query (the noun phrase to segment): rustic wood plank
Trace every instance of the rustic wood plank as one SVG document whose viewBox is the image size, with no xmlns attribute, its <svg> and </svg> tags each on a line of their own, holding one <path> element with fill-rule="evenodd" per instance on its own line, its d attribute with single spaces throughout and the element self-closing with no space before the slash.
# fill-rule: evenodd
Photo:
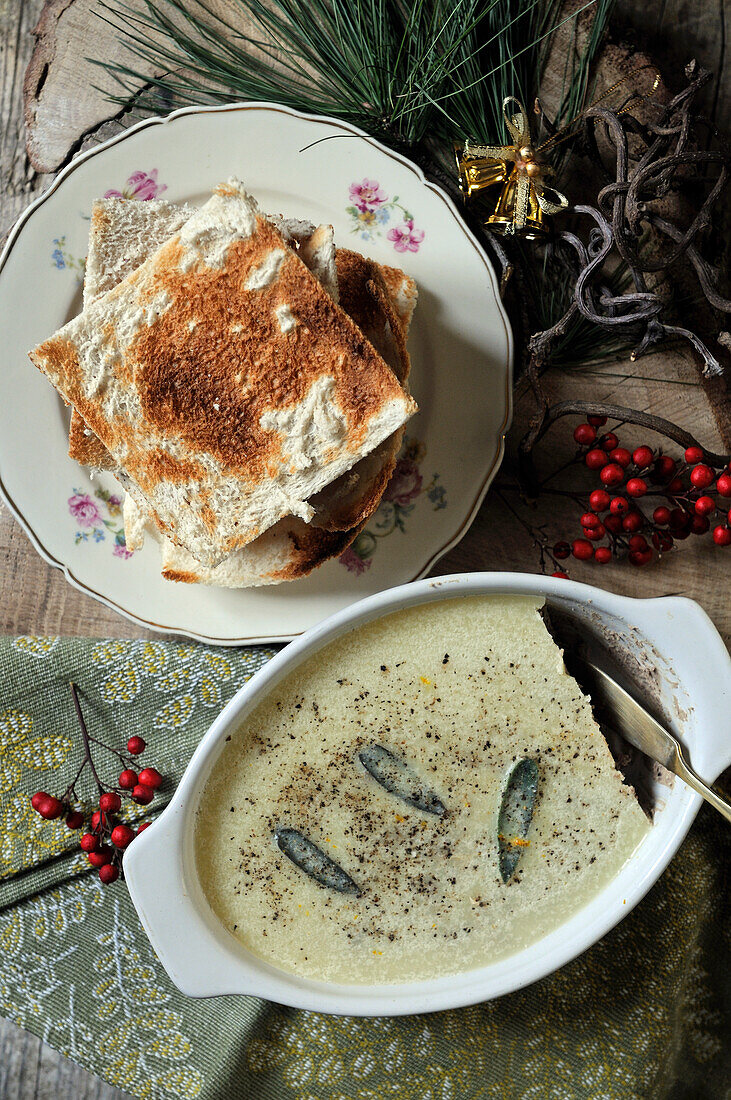
<svg viewBox="0 0 731 1100">
<path fill-rule="evenodd" d="M 89 43 L 93 42 L 94 59 L 102 62 L 118 59 L 121 53 L 117 31 L 103 18 L 99 6 L 86 0 L 48 0 L 32 33 L 36 41 L 24 78 L 25 117 L 28 157 L 39 171 L 49 172 L 59 168 L 79 146 L 85 136 L 119 113 L 120 108 L 108 98 L 121 90 L 111 74 L 89 60 Z M 140 61 L 137 67 L 143 72 L 151 74 L 156 70 Z M 129 8 L 141 10 L 143 5 L 132 0 Z"/>
<path fill-rule="evenodd" d="M 685 0 L 662 0 L 658 3 L 639 4 L 629 0 L 619 0 L 613 22 L 616 37 L 637 42 L 651 50 L 655 56 L 663 58 L 664 73 L 672 87 L 676 89 L 683 84 L 683 71 L 688 62 L 695 58 L 706 68 L 720 75 L 718 82 L 707 90 L 702 98 L 703 108 L 717 126 L 727 130 L 731 116 L 731 76 L 728 63 L 728 25 L 730 12 L 727 0 L 704 0 L 700 3 L 689 3 Z"/>
<path fill-rule="evenodd" d="M 56 1100 L 65 1095 L 80 1100 L 129 1100 L 128 1094 L 109 1085 L 59 1054 L 39 1039 L 0 1017 L 0 1100 Z"/>
<path fill-rule="evenodd" d="M 34 193 L 42 188 L 44 181 L 31 166 L 25 153 L 24 138 L 22 81 L 29 53 L 31 29 L 42 7 L 42 0 L 28 0 L 20 4 L 12 0 L 0 0 L 0 240 L 23 208 L 27 206 Z"/>
<path fill-rule="evenodd" d="M 153 637 L 151 633 L 124 618 L 98 601 L 80 592 L 67 583 L 62 572 L 46 564 L 36 552 L 26 534 L 4 505 L 0 504 L 0 633 L 9 634 L 31 633 L 94 636 L 135 637 Z"/>
<path fill-rule="evenodd" d="M 24 87 L 27 150 L 31 162 L 39 171 L 50 172 L 62 166 L 88 135 L 95 135 L 98 127 L 121 114 L 120 106 L 111 101 L 110 96 L 125 95 L 125 90 L 113 74 L 103 67 L 115 64 L 129 64 L 142 75 L 141 87 L 144 80 L 160 73 L 162 68 L 130 55 L 121 43 L 121 34 L 115 25 L 125 25 L 134 14 L 145 10 L 144 0 L 123 0 L 117 16 L 102 10 L 96 0 L 48 0 L 33 32 L 36 42 L 25 76 Z M 252 20 L 246 17 L 244 6 L 234 0 L 205 0 L 208 10 L 237 28 L 238 33 L 258 33 Z M 184 20 L 172 10 L 167 13 L 172 20 Z M 94 43 L 92 60 L 89 46 L 90 42 Z"/>
</svg>

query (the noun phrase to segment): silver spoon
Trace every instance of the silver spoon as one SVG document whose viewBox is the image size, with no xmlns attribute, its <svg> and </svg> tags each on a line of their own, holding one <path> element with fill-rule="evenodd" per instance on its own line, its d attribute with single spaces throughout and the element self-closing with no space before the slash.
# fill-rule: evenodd
<svg viewBox="0 0 731 1100">
<path fill-rule="evenodd" d="M 607 673 L 589 661 L 572 652 L 569 659 L 570 669 L 576 665 L 580 681 L 591 693 L 592 700 L 605 706 L 617 722 L 618 730 L 629 742 L 679 777 L 731 822 L 731 803 L 706 784 L 695 772 L 686 761 L 681 744 L 641 706 L 638 702 Z"/>
</svg>

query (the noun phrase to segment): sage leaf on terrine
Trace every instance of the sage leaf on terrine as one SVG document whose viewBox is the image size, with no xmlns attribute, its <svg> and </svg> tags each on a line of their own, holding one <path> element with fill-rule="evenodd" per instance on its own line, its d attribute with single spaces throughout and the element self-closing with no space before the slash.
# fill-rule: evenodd
<svg viewBox="0 0 731 1100">
<path fill-rule="evenodd" d="M 527 836 L 533 815 L 538 789 L 539 771 L 535 760 L 524 758 L 512 769 L 503 792 L 498 821 L 499 867 L 503 882 L 507 883 L 515 872 L 523 850 L 528 845 Z"/>
<path fill-rule="evenodd" d="M 360 761 L 373 778 L 387 791 L 417 809 L 440 817 L 446 814 L 446 808 L 435 792 L 431 790 L 407 763 L 385 746 L 378 744 L 372 744 L 361 750 L 358 755 Z"/>
<path fill-rule="evenodd" d="M 297 867 L 322 886 L 344 894 L 360 896 L 361 890 L 352 878 L 343 869 L 315 844 L 297 830 L 290 828 L 280 828 L 275 831 L 274 835 L 279 848 Z"/>
</svg>

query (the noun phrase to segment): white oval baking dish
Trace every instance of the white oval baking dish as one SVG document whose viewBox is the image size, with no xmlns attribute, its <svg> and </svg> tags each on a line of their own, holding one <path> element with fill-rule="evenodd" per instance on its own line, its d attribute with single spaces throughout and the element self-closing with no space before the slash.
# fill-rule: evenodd
<svg viewBox="0 0 731 1100">
<path fill-rule="evenodd" d="M 423 580 L 379 593 L 332 616 L 291 643 L 239 690 L 203 737 L 171 801 L 159 819 L 130 846 L 123 861 L 131 897 L 154 949 L 174 983 L 189 996 L 251 994 L 294 1007 L 352 1015 L 398 1015 L 440 1010 L 479 1002 L 513 991 L 539 979 L 578 956 L 623 918 L 653 885 L 681 845 L 702 800 L 680 781 L 658 789 L 654 825 L 631 859 L 604 890 L 558 929 L 520 952 L 483 968 L 427 981 L 381 986 L 325 983 L 286 973 L 255 957 L 230 935 L 212 912 L 197 880 L 192 850 L 195 812 L 202 788 L 228 734 L 240 726 L 247 714 L 293 667 L 342 634 L 370 620 L 420 602 L 487 594 L 545 595 L 549 609 L 567 614 L 583 634 L 609 645 L 669 727 L 684 740 L 694 767 L 709 782 L 731 764 L 731 739 L 728 720 L 731 659 L 714 626 L 698 605 L 684 598 L 631 599 L 563 579 L 511 573 L 476 573 Z"/>
</svg>

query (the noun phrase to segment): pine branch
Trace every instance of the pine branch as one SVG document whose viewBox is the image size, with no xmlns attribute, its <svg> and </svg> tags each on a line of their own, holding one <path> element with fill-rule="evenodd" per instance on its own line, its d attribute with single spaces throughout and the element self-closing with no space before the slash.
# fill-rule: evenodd
<svg viewBox="0 0 731 1100">
<path fill-rule="evenodd" d="M 274 101 L 312 113 L 339 116 L 401 148 L 414 148 L 428 136 L 471 136 L 498 141 L 503 137 L 502 98 L 512 93 L 529 102 L 536 91 L 546 44 L 553 31 L 592 6 L 602 13 L 588 50 L 580 54 L 579 69 L 585 75 L 613 0 L 576 0 L 576 10 L 559 16 L 559 0 L 292 0 L 234 0 L 230 21 L 211 9 L 206 0 L 147 0 L 141 13 L 121 0 L 101 0 L 99 15 L 118 31 L 130 60 L 107 68 L 121 88 L 112 100 L 125 104 L 143 83 L 149 90 L 135 96 L 136 109 L 154 111 L 187 104 L 225 102 L 235 99 Z M 137 66 L 139 62 L 163 72 L 152 79 Z"/>
</svg>

